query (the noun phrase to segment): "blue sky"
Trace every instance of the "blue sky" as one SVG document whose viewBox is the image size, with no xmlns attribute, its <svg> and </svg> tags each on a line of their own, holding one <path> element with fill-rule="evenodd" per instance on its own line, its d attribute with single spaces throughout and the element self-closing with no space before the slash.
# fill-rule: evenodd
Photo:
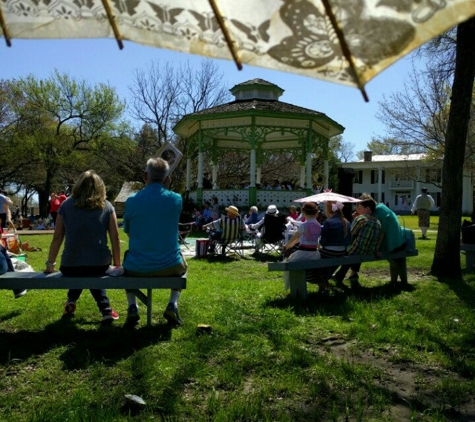
<svg viewBox="0 0 475 422">
<path fill-rule="evenodd" d="M 200 66 L 202 57 L 169 51 L 126 42 L 124 50 L 119 50 L 115 39 L 87 40 L 12 40 L 12 47 L 7 47 L 3 38 L 0 38 L 0 79 L 20 78 L 32 73 L 36 78 L 47 78 L 57 69 L 79 79 L 84 79 L 92 83 L 105 82 L 116 88 L 120 98 L 128 99 L 129 94 L 128 87 L 132 84 L 133 72 L 136 68 L 145 69 L 153 61 L 185 62 L 189 61 L 192 66 Z M 366 104 L 358 89 L 293 74 L 244 65 L 244 70 L 238 71 L 233 61 L 215 60 L 228 88 L 245 81 L 256 78 L 261 78 L 273 83 L 286 90 L 279 100 L 324 113 L 345 127 L 343 138 L 354 146 L 354 153 L 365 149 L 372 137 L 385 135 L 385 127 L 374 117 L 378 110 L 378 102 L 383 101 L 383 96 L 402 90 L 412 68 L 412 61 L 407 57 L 400 60 L 377 76 L 365 86 L 370 102 Z"/>
</svg>

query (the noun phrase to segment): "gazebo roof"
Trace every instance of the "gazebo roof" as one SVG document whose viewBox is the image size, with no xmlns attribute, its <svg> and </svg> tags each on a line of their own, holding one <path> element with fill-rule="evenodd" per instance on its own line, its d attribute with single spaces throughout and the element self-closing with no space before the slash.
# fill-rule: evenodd
<svg viewBox="0 0 475 422">
<path fill-rule="evenodd" d="M 284 91 L 276 85 L 261 79 L 253 79 L 234 86 L 231 90 L 236 99 L 231 102 L 189 114 L 183 117 L 174 128 L 175 133 L 186 138 L 190 137 L 199 130 L 214 129 L 230 127 L 247 126 L 252 125 L 266 127 L 310 128 L 328 138 L 340 134 L 344 131 L 344 127 L 323 113 L 283 102 L 277 100 Z"/>
</svg>

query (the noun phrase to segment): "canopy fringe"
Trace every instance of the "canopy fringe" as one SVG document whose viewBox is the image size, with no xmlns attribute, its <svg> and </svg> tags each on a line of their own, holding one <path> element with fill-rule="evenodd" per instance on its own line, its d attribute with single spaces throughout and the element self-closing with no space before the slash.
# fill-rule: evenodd
<svg viewBox="0 0 475 422">
<path fill-rule="evenodd" d="M 0 26 L 2 29 L 5 39 L 6 43 L 8 47 L 11 47 L 11 38 L 8 31 L 7 27 L 2 10 L 1 5 L 0 6 Z"/>
<path fill-rule="evenodd" d="M 102 0 L 103 5 L 105 10 L 110 24 L 113 30 L 116 39 L 120 50 L 122 50 L 124 47 L 122 40 L 122 37 L 120 33 L 115 20 L 108 0 Z"/>
<path fill-rule="evenodd" d="M 337 21 L 330 4 L 328 0 L 321 0 L 324 6 L 327 14 L 338 38 L 344 55 L 347 60 L 354 75 L 357 85 L 363 96 L 365 102 L 369 102 L 369 99 L 365 90 L 364 85 L 361 81 L 356 71 L 356 69 L 350 50 L 346 41 L 343 33 Z"/>
<path fill-rule="evenodd" d="M 235 49 L 234 44 L 227 29 L 223 18 L 214 0 L 208 0 L 213 10 L 215 16 L 222 31 L 231 54 L 236 65 L 238 70 L 242 70 L 242 64 Z"/>
</svg>

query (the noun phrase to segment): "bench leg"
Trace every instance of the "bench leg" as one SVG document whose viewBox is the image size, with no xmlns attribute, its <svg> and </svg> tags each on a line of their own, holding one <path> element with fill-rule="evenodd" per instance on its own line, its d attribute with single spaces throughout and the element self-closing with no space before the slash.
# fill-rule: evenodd
<svg viewBox="0 0 475 422">
<path fill-rule="evenodd" d="M 297 298 L 299 297 L 305 300 L 307 297 L 307 292 L 306 271 L 304 270 L 297 271 L 284 271 L 284 276 L 285 282 L 290 288 L 291 298 Z"/>
<path fill-rule="evenodd" d="M 469 271 L 473 271 L 475 266 L 475 252 L 471 251 L 465 251 L 466 263 L 466 270 Z"/>
<path fill-rule="evenodd" d="M 130 289 L 129 291 L 133 293 L 147 308 L 147 326 L 151 326 L 152 302 L 152 289 L 147 289 L 147 295 L 144 294 L 141 290 L 137 289 Z"/>
<path fill-rule="evenodd" d="M 152 324 L 152 289 L 147 289 L 147 326 L 149 326 L 149 328 Z"/>
<path fill-rule="evenodd" d="M 390 267 L 391 283 L 396 283 L 398 279 L 398 275 L 403 284 L 407 284 L 408 283 L 407 274 L 407 267 L 406 258 L 397 258 L 399 259 L 389 260 Z"/>
</svg>

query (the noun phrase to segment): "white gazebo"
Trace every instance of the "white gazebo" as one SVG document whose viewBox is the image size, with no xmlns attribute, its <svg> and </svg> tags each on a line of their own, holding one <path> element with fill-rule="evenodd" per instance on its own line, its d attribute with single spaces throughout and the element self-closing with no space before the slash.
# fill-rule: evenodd
<svg viewBox="0 0 475 422">
<path fill-rule="evenodd" d="M 289 206 L 295 199 L 312 193 L 312 160 L 317 154 L 324 156 L 324 187 L 328 186 L 328 144 L 331 137 L 342 134 L 345 128 L 321 112 L 315 111 L 279 101 L 280 97 L 284 91 L 279 87 L 262 79 L 255 79 L 234 86 L 230 91 L 235 97 L 235 101 L 184 116 L 174 128 L 174 132 L 187 140 L 187 167 L 186 188 L 193 200 L 198 203 L 217 197 L 220 204 L 234 204 L 240 206 L 275 204 L 280 207 Z M 291 152 L 300 164 L 300 182 L 301 190 L 285 190 L 281 191 L 260 189 L 256 188 L 261 182 L 261 169 L 264 159 L 264 151 Z M 249 189 L 218 189 L 218 150 L 221 154 L 227 150 L 240 150 L 249 151 L 250 169 L 249 179 L 250 185 Z M 204 156 L 207 152 L 212 162 L 212 181 L 213 189 L 202 189 Z M 196 190 L 192 191 L 192 157 L 198 157 L 196 180 L 198 184 Z"/>
</svg>

